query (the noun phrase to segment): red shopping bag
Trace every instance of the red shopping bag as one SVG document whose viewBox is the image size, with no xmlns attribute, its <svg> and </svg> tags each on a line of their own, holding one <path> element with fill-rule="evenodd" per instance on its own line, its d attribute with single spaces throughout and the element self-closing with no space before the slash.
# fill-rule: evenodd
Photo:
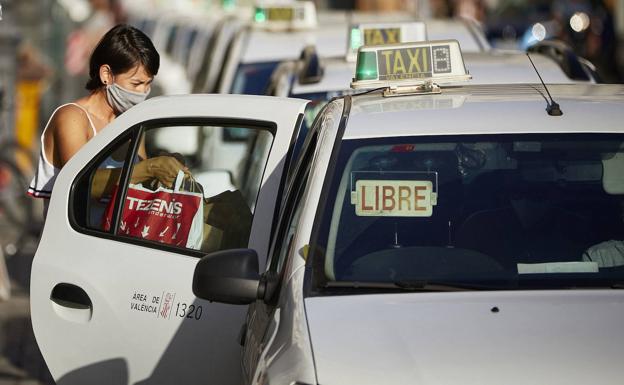
<svg viewBox="0 0 624 385">
<path fill-rule="evenodd" d="M 203 236 L 203 193 L 180 191 L 180 186 L 185 175 L 181 171 L 176 179 L 174 190 L 162 187 L 152 190 L 146 188 L 141 185 L 130 184 L 126 196 L 119 225 L 118 234 L 155 241 L 172 245 L 196 249 L 201 247 Z M 104 230 L 110 230 L 111 224 L 114 198 L 104 214 Z"/>
</svg>

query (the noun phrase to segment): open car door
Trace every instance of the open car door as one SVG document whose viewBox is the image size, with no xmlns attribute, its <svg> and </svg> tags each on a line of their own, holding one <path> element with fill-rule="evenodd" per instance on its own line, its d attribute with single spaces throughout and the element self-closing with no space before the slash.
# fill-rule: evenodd
<svg viewBox="0 0 624 385">
<path fill-rule="evenodd" d="M 241 95 L 185 95 L 150 99 L 123 114 L 91 140 L 64 166 L 55 183 L 44 230 L 32 267 L 31 286 L 31 310 L 34 333 L 45 360 L 57 384 L 240 384 L 240 349 L 238 337 L 246 312 L 246 307 L 213 303 L 197 299 L 192 293 L 192 279 L 197 259 L 208 253 L 230 248 L 247 247 L 258 250 L 261 265 L 265 261 L 276 204 L 280 198 L 283 173 L 289 162 L 289 149 L 301 122 L 306 102 L 301 100 Z M 229 169 L 214 169 L 204 160 L 206 138 L 215 135 L 226 140 L 225 130 L 245 131 L 249 146 L 244 159 L 232 157 Z M 142 162 L 171 157 L 187 166 L 196 186 L 186 191 L 141 177 Z M 167 130 L 169 141 L 158 140 L 160 130 Z M 179 153 L 178 148 L 197 148 L 197 153 Z M 181 127 L 179 137 L 169 135 L 174 127 Z M 211 195 L 233 187 L 234 191 Z M 192 140 L 198 141 L 194 147 L 187 144 Z"/>
</svg>

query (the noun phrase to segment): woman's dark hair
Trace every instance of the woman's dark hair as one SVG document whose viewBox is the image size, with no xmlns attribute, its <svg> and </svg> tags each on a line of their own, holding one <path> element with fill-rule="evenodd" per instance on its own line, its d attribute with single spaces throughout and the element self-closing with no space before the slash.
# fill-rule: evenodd
<svg viewBox="0 0 624 385">
<path fill-rule="evenodd" d="M 126 72 L 138 65 L 142 65 L 150 76 L 155 76 L 159 68 L 159 55 L 153 44 L 147 35 L 138 29 L 125 24 L 121 24 L 114 27 L 104 35 L 95 48 L 90 58 L 89 69 L 89 74 L 90 78 L 85 87 L 91 91 L 95 90 L 103 86 L 99 74 L 99 70 L 102 65 L 108 65 L 114 75 Z"/>
</svg>

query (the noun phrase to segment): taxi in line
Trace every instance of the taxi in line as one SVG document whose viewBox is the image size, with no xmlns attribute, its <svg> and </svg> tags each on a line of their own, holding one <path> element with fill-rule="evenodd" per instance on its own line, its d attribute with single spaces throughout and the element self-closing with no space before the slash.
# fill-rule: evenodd
<svg viewBox="0 0 624 385">
<path fill-rule="evenodd" d="M 318 114 L 297 157 L 293 157 L 294 135 L 301 125 L 307 101 L 246 95 L 189 95 L 151 99 L 126 112 L 71 159 L 58 176 L 42 238 L 32 266 L 31 305 L 34 333 L 56 383 L 122 383 L 379 384 L 481 384 L 619 384 L 624 373 L 618 357 L 624 338 L 619 325 L 624 315 L 622 233 L 624 134 L 619 124 L 624 117 L 624 89 L 619 85 L 567 84 L 472 85 L 457 40 L 360 47 L 352 86 L 357 94 L 334 98 Z M 202 207 L 201 235 L 190 230 L 183 235 L 200 241 L 181 244 L 168 227 L 138 227 L 125 219 L 134 214 L 138 224 L 167 210 L 167 204 L 141 215 L 129 211 L 128 196 L 176 193 L 136 182 L 138 144 L 145 141 L 149 158 L 168 149 L 149 147 L 149 137 L 163 127 L 200 125 L 207 130 L 232 127 L 250 130 L 263 145 L 250 146 L 255 161 L 233 191 L 211 196 L 204 191 L 203 205 L 179 209 L 193 219 Z M 96 183 L 100 165 L 120 157 L 126 161 L 119 171 L 115 192 L 103 197 Z M 179 189 L 180 201 L 196 200 L 201 188 Z M 172 214 L 168 218 L 188 230 L 188 224 Z"/>
<path fill-rule="evenodd" d="M 295 153 L 299 150 L 308 128 L 320 110 L 333 98 L 353 93 L 350 83 L 356 67 L 355 61 L 358 49 L 363 45 L 402 43 L 426 40 L 431 22 L 380 22 L 352 24 L 347 37 L 349 43 L 345 55 L 340 57 L 322 57 L 311 44 L 303 49 L 298 60 L 282 62 L 273 73 L 267 91 L 267 95 L 307 99 L 311 102 L 306 109 L 302 130 L 295 148 Z M 539 69 L 539 76 L 548 84 L 593 83 L 600 78 L 592 69 L 591 63 L 577 56 L 561 42 L 545 42 L 530 49 L 530 59 L 526 54 L 519 51 L 508 51 L 492 50 L 475 52 L 470 48 L 467 53 L 462 49 L 463 57 L 471 76 L 471 84 L 530 84 L 540 79 L 534 68 Z M 394 65 L 405 65 L 404 61 L 397 61 Z M 433 34 L 438 34 L 434 23 Z"/>
<path fill-rule="evenodd" d="M 285 62 L 273 73 L 267 94 L 277 96 L 288 96 L 327 102 L 331 97 L 350 92 L 349 84 L 354 70 L 357 50 L 360 46 L 411 42 L 425 40 L 430 36 L 430 22 L 363 23 L 351 26 L 348 38 L 349 47 L 345 56 L 337 57 L 324 57 L 317 52 L 313 45 L 306 47 L 296 61 Z M 540 74 L 546 83 L 596 82 L 597 78 L 590 63 L 570 52 L 568 47 L 559 42 L 546 42 L 530 50 L 531 60 L 521 51 L 505 51 L 493 50 L 476 52 L 462 49 L 464 59 L 472 77 L 471 84 L 524 84 L 534 82 L 537 78 L 532 63 L 539 69 Z M 554 56 L 563 56 L 568 58 L 564 61 L 556 61 Z M 391 65 L 406 65 L 401 60 Z"/>
</svg>

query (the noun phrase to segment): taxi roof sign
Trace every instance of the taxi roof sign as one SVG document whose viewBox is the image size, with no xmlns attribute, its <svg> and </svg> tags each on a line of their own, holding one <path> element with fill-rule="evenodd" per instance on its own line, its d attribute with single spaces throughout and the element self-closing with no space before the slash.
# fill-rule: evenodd
<svg viewBox="0 0 624 385">
<path fill-rule="evenodd" d="M 253 21 L 254 26 L 271 30 L 305 29 L 314 28 L 317 24 L 316 9 L 315 4 L 311 1 L 298 1 L 296 2 L 288 1 L 286 2 L 267 2 L 257 3 L 254 10 Z"/>
<path fill-rule="evenodd" d="M 361 46 L 358 51 L 355 77 L 351 83 L 351 87 L 355 89 L 385 87 L 392 89 L 412 89 L 412 92 L 423 92 L 417 88 L 424 86 L 431 91 L 430 86 L 439 84 L 470 80 L 471 78 L 466 69 L 458 40 L 441 40 L 424 42 L 370 46 Z"/>
<path fill-rule="evenodd" d="M 392 23 L 374 23 L 354 24 L 349 29 L 347 56 L 347 61 L 355 61 L 357 57 L 357 50 L 362 46 L 381 45 L 425 41 L 427 40 L 426 25 L 422 22 L 394 22 Z"/>
</svg>

